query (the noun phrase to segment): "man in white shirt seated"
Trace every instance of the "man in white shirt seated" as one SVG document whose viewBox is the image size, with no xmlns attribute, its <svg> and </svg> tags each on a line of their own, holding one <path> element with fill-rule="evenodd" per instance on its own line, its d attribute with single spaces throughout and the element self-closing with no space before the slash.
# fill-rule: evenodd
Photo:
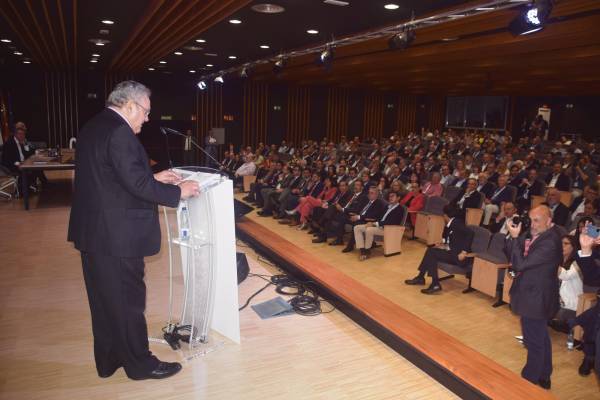
<svg viewBox="0 0 600 400">
<path fill-rule="evenodd" d="M 245 156 L 245 162 L 236 170 L 234 175 L 238 184 L 244 175 L 245 176 L 254 175 L 256 171 L 256 166 L 254 162 L 254 154 L 250 154 Z"/>
<path fill-rule="evenodd" d="M 516 214 L 517 210 L 516 206 L 511 202 L 505 202 L 502 207 L 501 211 L 498 215 L 490 225 L 490 230 L 493 234 L 499 232 L 505 235 L 509 234 L 508 228 L 508 224 Z"/>
</svg>

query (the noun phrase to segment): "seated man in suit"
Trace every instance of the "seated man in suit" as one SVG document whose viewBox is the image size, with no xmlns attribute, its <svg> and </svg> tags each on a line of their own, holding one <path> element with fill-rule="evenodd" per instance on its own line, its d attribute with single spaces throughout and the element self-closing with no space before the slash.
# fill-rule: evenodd
<svg viewBox="0 0 600 400">
<path fill-rule="evenodd" d="M 505 202 L 502 207 L 501 212 L 497 216 L 492 222 L 489 227 L 492 233 L 497 233 L 499 232 L 505 235 L 509 233 L 508 229 L 508 225 L 517 212 L 515 205 L 511 202 Z"/>
<path fill-rule="evenodd" d="M 565 227 L 568 222 L 568 217 L 569 211 L 567 207 L 561 203 L 560 198 L 560 194 L 558 190 L 554 188 L 549 188 L 547 191 L 546 200 L 543 204 L 549 207 L 552 214 L 552 223 Z"/>
<path fill-rule="evenodd" d="M 532 196 L 542 196 L 544 191 L 544 185 L 538 178 L 537 170 L 534 168 L 530 168 L 527 173 L 527 178 L 522 178 L 518 186 L 516 204 L 517 208 L 520 213 L 527 212 L 531 207 L 531 200 Z"/>
<path fill-rule="evenodd" d="M 317 237 L 311 241 L 314 243 L 321 243 L 326 242 L 327 237 L 327 233 L 330 229 L 332 222 L 336 220 L 339 214 L 343 214 L 347 210 L 357 208 L 362 202 L 367 197 L 362 195 L 363 189 L 362 181 L 356 180 L 351 191 L 345 181 L 339 184 L 339 192 L 330 204 L 326 207 L 315 209 L 313 213 L 313 229 L 310 231 Z"/>
<path fill-rule="evenodd" d="M 595 203 L 598 199 L 598 187 L 595 183 L 590 185 L 586 185 L 583 190 L 583 195 L 575 198 L 573 202 L 569 208 L 572 217 L 570 221 L 574 221 L 582 215 L 585 215 L 585 203 L 590 202 Z"/>
<path fill-rule="evenodd" d="M 485 204 L 484 209 L 483 225 L 488 226 L 490 222 L 492 215 L 499 212 L 501 204 L 508 201 L 512 201 L 511 194 L 510 190 L 507 187 L 507 176 L 503 175 L 498 177 L 498 186 L 493 194 L 488 200 L 487 197 L 484 201 Z"/>
<path fill-rule="evenodd" d="M 362 193 L 358 194 L 356 191 L 360 185 L 355 182 L 355 194 L 350 202 L 338 212 L 337 212 L 325 230 L 332 236 L 336 238 L 328 244 L 334 246 L 343 244 L 343 236 L 345 232 L 345 225 L 354 223 L 353 222 L 350 217 L 354 217 L 360 214 L 364 211 L 365 207 L 370 201 L 367 195 L 364 194 L 364 188 Z"/>
<path fill-rule="evenodd" d="M 374 236 L 379 235 L 383 235 L 385 225 L 401 225 L 404 217 L 404 209 L 399 204 L 399 198 L 398 193 L 392 191 L 388 193 L 388 205 L 380 219 L 377 221 L 360 224 L 354 226 L 354 239 L 356 246 L 360 251 L 360 261 L 364 260 L 369 257 L 373 242 Z"/>
<path fill-rule="evenodd" d="M 461 211 L 455 204 L 449 204 L 444 207 L 444 218 L 447 223 L 443 233 L 443 243 L 439 245 L 427 249 L 421 263 L 418 268 L 419 273 L 415 278 L 404 281 L 408 285 L 425 285 L 425 275 L 428 274 L 432 277 L 432 284 L 427 288 L 420 291 L 424 294 L 433 294 L 442 290 L 438 275 L 438 263 L 443 262 L 458 265 L 465 265 L 467 254 L 470 250 L 474 234 L 464 223 L 460 217 Z"/>
<path fill-rule="evenodd" d="M 3 147 L 2 158 L 2 164 L 12 172 L 15 174 L 19 173 L 19 165 L 35 152 L 33 148 L 27 141 L 25 128 L 16 128 L 14 135 L 7 139 L 7 140 Z"/>
<path fill-rule="evenodd" d="M 561 191 L 570 191 L 570 180 L 568 176 L 562 172 L 562 164 L 559 162 L 555 162 L 553 165 L 553 169 L 552 173 L 547 176 L 545 180 L 546 184 L 548 188 L 555 188 Z"/>
<path fill-rule="evenodd" d="M 495 185 L 488 180 L 488 174 L 484 172 L 481 172 L 478 176 L 478 182 L 477 191 L 478 191 L 484 195 L 486 199 L 487 199 L 491 198 L 494 193 L 495 187 Z"/>
<path fill-rule="evenodd" d="M 467 181 L 467 186 L 465 190 L 459 195 L 455 201 L 456 205 L 462 210 L 462 215 L 465 216 L 467 208 L 479 208 L 482 201 L 483 194 L 477 191 L 477 181 L 473 178 L 469 178 Z"/>
<path fill-rule="evenodd" d="M 263 200 L 263 210 L 259 211 L 257 214 L 264 217 L 273 215 L 274 204 L 273 203 L 279 195 L 281 195 L 286 188 L 288 188 L 294 178 L 295 178 L 290 167 L 287 165 L 283 165 L 282 173 L 278 175 L 277 182 L 274 187 L 268 187 L 261 189 L 261 196 Z M 297 173 L 299 176 L 299 171 Z"/>
<path fill-rule="evenodd" d="M 359 213 L 349 213 L 346 223 L 350 224 L 354 227 L 378 221 L 382 216 L 385 211 L 385 205 L 382 199 L 379 198 L 379 189 L 374 186 L 369 189 L 367 202 Z M 354 250 L 355 240 L 354 235 L 352 235 L 347 245 L 343 250 L 344 253 Z"/>
</svg>

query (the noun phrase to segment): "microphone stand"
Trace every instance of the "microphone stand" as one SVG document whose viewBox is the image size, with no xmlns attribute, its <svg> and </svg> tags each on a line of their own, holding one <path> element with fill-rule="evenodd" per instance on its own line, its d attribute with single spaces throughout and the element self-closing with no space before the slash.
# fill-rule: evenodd
<svg viewBox="0 0 600 400">
<path fill-rule="evenodd" d="M 169 144 L 168 135 L 164 129 L 165 128 L 160 128 L 161 132 L 164 134 L 166 143 L 167 159 L 168 157 L 169 168 L 171 169 L 173 168 L 173 164 L 170 153 L 170 148 Z"/>
<path fill-rule="evenodd" d="M 191 137 L 189 137 L 192 144 L 198 149 L 207 157 L 211 159 L 213 161 L 220 167 L 224 167 L 223 165 L 205 150 Z M 176 130 L 166 127 L 160 127 L 161 130 L 166 137 L 169 134 L 171 134 L 184 137 L 184 138 L 188 138 L 188 136 Z"/>
</svg>

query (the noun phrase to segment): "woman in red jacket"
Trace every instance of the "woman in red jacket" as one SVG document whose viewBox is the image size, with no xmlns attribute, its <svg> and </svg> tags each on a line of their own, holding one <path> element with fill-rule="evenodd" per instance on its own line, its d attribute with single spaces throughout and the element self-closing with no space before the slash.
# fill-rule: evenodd
<svg viewBox="0 0 600 400">
<path fill-rule="evenodd" d="M 305 227 L 312 212 L 315 207 L 319 207 L 334 198 L 337 193 L 337 188 L 334 180 L 327 176 L 324 181 L 324 189 L 316 196 L 307 196 L 300 198 L 300 203 L 294 210 L 300 214 L 300 223 L 298 229 L 302 229 Z"/>
<path fill-rule="evenodd" d="M 414 182 L 410 184 L 411 190 L 408 194 L 406 194 L 400 202 L 401 205 L 405 205 L 408 210 L 412 225 L 414 228 L 416 221 L 416 213 L 421 210 L 424 206 L 425 202 L 425 196 L 421 192 L 419 184 Z"/>
</svg>

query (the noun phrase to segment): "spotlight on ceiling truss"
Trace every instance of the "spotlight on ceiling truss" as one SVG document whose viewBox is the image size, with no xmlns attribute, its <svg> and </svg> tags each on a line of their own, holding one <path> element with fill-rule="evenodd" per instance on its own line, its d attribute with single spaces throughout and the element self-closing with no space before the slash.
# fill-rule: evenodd
<svg viewBox="0 0 600 400">
<path fill-rule="evenodd" d="M 248 78 L 251 72 L 249 67 L 248 66 L 244 66 L 241 71 L 240 73 L 240 77 L 243 78 Z"/>
<path fill-rule="evenodd" d="M 220 76 L 215 77 L 214 82 L 215 82 L 223 84 L 224 83 L 224 79 L 222 75 L 218 75 Z"/>
<path fill-rule="evenodd" d="M 287 60 L 283 57 L 279 57 L 275 62 L 273 66 L 273 72 L 277 75 L 281 72 L 287 63 Z"/>
<path fill-rule="evenodd" d="M 388 41 L 389 48 L 393 50 L 398 49 L 403 50 L 407 49 L 416 38 L 416 34 L 414 30 L 409 27 L 391 37 Z"/>
<path fill-rule="evenodd" d="M 205 90 L 207 88 L 207 84 L 206 81 L 202 80 L 201 80 L 197 83 L 197 87 L 201 90 Z"/>
<path fill-rule="evenodd" d="M 537 0 L 531 5 L 523 9 L 516 18 L 513 19 L 509 25 L 509 31 L 515 36 L 531 34 L 532 33 L 537 32 L 543 29 L 552 10 L 552 0 Z"/>
<path fill-rule="evenodd" d="M 330 70 L 332 62 L 334 55 L 334 47 L 330 45 L 328 45 L 325 49 L 318 54 L 318 56 L 315 61 L 317 65 L 321 65 L 325 67 L 326 70 Z"/>
</svg>

